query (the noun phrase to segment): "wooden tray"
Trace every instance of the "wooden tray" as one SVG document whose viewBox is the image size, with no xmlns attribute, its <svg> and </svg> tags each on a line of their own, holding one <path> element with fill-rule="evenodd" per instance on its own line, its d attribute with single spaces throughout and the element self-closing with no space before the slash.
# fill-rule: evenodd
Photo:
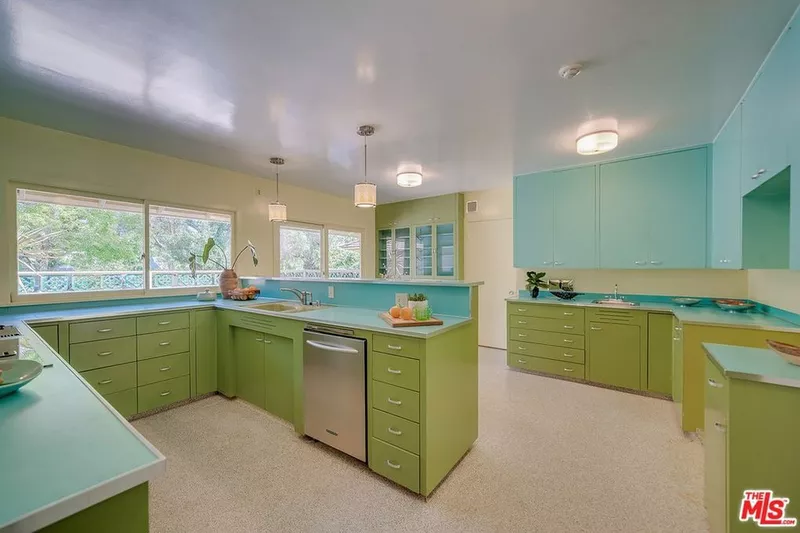
<svg viewBox="0 0 800 533">
<path fill-rule="evenodd" d="M 393 327 L 405 327 L 424 326 L 443 325 L 443 321 L 432 317 L 426 321 L 407 320 L 399 318 L 393 318 L 388 312 L 384 312 L 379 315 L 385 322 Z"/>
</svg>

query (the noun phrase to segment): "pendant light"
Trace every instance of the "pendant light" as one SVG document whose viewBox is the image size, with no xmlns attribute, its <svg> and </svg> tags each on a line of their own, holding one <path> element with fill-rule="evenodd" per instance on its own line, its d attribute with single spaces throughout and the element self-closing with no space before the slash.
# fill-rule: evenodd
<svg viewBox="0 0 800 533">
<path fill-rule="evenodd" d="M 367 137 L 373 135 L 375 130 L 373 126 L 369 125 L 361 125 L 357 131 L 358 135 L 364 137 L 364 181 L 355 185 L 354 194 L 354 202 L 356 207 L 363 208 L 376 208 L 377 187 L 376 184 L 367 182 Z"/>
<path fill-rule="evenodd" d="M 279 157 L 271 157 L 270 162 L 275 165 L 276 181 L 276 201 L 269 204 L 268 211 L 269 221 L 274 222 L 283 222 L 287 220 L 287 206 L 279 201 L 279 173 L 278 168 L 285 163 L 284 159 Z"/>
</svg>

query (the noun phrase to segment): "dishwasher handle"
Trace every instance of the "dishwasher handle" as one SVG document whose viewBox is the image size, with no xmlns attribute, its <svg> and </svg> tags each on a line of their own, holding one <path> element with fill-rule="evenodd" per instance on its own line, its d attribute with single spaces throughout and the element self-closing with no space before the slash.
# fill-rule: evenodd
<svg viewBox="0 0 800 533">
<path fill-rule="evenodd" d="M 332 351 L 336 352 L 356 354 L 360 352 L 356 349 L 344 346 L 339 345 L 335 345 L 324 343 L 319 342 L 311 340 L 306 340 L 305 342 L 312 347 L 328 351 Z"/>
</svg>

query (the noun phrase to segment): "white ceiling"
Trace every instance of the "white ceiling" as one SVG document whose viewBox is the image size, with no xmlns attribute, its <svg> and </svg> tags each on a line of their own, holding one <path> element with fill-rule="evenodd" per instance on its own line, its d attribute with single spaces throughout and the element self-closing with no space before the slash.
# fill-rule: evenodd
<svg viewBox="0 0 800 533">
<path fill-rule="evenodd" d="M 215 0 L 0 0 L 0 111 L 2 115 L 152 151 L 270 177 L 269 156 L 280 155 L 288 160 L 281 176 L 292 183 L 346 196 L 363 175 L 361 139 L 354 133 L 360 123 L 376 124 L 378 133 L 370 139 L 370 180 L 379 183 L 379 202 L 505 185 L 512 175 L 588 162 L 574 151 L 575 132 L 582 120 L 612 115 L 620 120 L 620 147 L 609 155 L 618 157 L 710 142 L 740 97 L 800 0 L 292 0 L 240 0 L 232 3 Z M 420 188 L 404 189 L 394 186 L 394 170 L 401 161 L 416 161 L 424 166 L 425 182 Z M 560 65 L 578 60 L 586 64 L 585 72 L 567 82 L 556 75 Z"/>
</svg>

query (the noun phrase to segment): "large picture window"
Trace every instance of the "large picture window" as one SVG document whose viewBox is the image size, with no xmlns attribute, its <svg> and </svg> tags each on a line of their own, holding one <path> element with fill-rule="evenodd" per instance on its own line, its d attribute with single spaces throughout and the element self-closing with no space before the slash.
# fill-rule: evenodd
<svg viewBox="0 0 800 533">
<path fill-rule="evenodd" d="M 328 271 L 328 277 L 333 278 L 352 279 L 361 277 L 361 232 L 345 231 L 330 229 L 327 232 L 328 238 L 327 247 Z"/>
</svg>

